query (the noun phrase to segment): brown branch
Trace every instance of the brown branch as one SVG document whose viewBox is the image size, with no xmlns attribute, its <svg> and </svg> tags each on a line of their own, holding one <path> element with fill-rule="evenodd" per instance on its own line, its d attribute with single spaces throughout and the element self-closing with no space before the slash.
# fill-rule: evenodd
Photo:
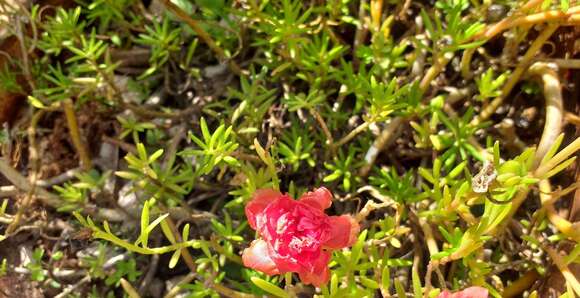
<svg viewBox="0 0 580 298">
<path fill-rule="evenodd" d="M 13 221 L 7 228 L 5 234 L 9 235 L 16 230 L 24 213 L 33 202 L 40 169 L 40 163 L 36 138 L 36 127 L 41 118 L 44 114 L 44 110 L 38 110 L 33 116 L 28 130 L 30 163 L 32 168 L 30 177 L 29 178 L 29 184 L 30 186 L 26 195 L 22 203 L 19 207 Z"/>
<path fill-rule="evenodd" d="M 334 144 L 333 148 L 334 150 L 340 147 L 348 142 L 354 138 L 354 137 L 368 128 L 372 122 L 365 121 L 365 122 L 360 125 L 353 130 L 348 134 L 342 138 L 336 143 Z"/>
<path fill-rule="evenodd" d="M 321 128 L 327 139 L 327 142 L 326 142 L 328 146 L 332 147 L 334 142 L 332 135 L 320 113 L 314 109 L 310 109 L 310 112 L 314 117 L 319 124 Z"/>
<path fill-rule="evenodd" d="M 503 20 L 490 26 L 481 34 L 475 37 L 478 39 L 489 39 L 504 31 L 518 26 L 539 24 L 552 21 L 557 21 L 561 23 L 561 25 L 573 25 L 573 23 L 577 21 L 578 14 L 580 11 L 580 6 L 576 6 L 568 9 L 567 13 L 560 10 L 547 11 L 529 15 L 517 17 L 510 17 Z"/>
<path fill-rule="evenodd" d="M 92 162 L 87 148 L 82 140 L 79 129 L 77 119 L 75 115 L 74 108 L 72 100 L 67 98 L 62 102 L 62 106 L 65 114 L 66 121 L 68 126 L 71 139 L 76 150 L 79 156 L 81 167 L 85 170 L 89 170 L 92 166 Z"/>
</svg>

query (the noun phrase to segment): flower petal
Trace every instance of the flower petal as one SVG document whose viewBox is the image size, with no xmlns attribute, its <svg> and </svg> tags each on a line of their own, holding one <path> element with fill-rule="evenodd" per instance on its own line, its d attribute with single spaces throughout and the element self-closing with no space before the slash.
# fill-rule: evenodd
<svg viewBox="0 0 580 298">
<path fill-rule="evenodd" d="M 243 251 L 242 258 L 243 264 L 247 267 L 266 273 L 268 275 L 274 275 L 280 273 L 276 265 L 270 256 L 267 245 L 266 241 L 259 239 L 261 240 L 254 240 L 249 248 L 247 248 Z"/>
<path fill-rule="evenodd" d="M 260 189 L 255 192 L 251 201 L 246 204 L 245 211 L 246 215 L 249 224 L 252 229 L 256 229 L 256 217 L 271 203 L 279 198 L 283 196 L 280 192 L 272 189 Z"/>
<path fill-rule="evenodd" d="M 299 201 L 309 205 L 315 208 L 319 208 L 319 209 L 323 210 L 331 206 L 332 202 L 332 194 L 326 187 L 321 187 L 311 192 L 308 192 L 302 195 Z"/>
<path fill-rule="evenodd" d="M 452 293 L 446 290 L 440 293 L 437 297 L 438 298 L 488 298 L 488 291 L 486 288 L 474 286 L 475 287 L 470 287 L 458 292 Z"/>
<path fill-rule="evenodd" d="M 321 251 L 320 255 L 308 266 L 302 268 L 302 270 L 298 271 L 301 281 L 305 284 L 312 284 L 318 287 L 328 282 L 330 276 L 330 272 L 328 266 L 331 257 L 331 253 L 326 251 Z"/>
<path fill-rule="evenodd" d="M 303 284 L 312 284 L 317 287 L 319 287 L 325 284 L 329 281 L 330 277 L 330 270 L 326 267 L 322 272 L 316 273 L 304 272 L 299 273 L 300 278 Z"/>
<path fill-rule="evenodd" d="M 329 216 L 330 234 L 329 238 L 324 244 L 325 247 L 331 249 L 338 249 L 350 246 L 354 244 L 357 240 L 360 229 L 359 225 L 352 216 L 348 215 L 344 215 L 340 216 Z"/>
</svg>

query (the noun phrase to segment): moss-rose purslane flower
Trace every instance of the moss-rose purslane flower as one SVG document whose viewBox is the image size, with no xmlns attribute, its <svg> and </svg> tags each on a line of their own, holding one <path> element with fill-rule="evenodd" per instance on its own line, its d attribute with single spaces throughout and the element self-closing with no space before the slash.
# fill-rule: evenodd
<svg viewBox="0 0 580 298">
<path fill-rule="evenodd" d="M 242 257 L 244 265 L 269 275 L 282 274 L 288 272 L 294 272 L 298 273 L 303 283 L 319 286 L 327 282 L 330 276 L 328 265 L 332 250 L 339 249 L 350 246 L 355 242 L 359 231 L 359 225 L 350 215 L 334 216 L 328 216 L 323 211 L 332 205 L 332 193 L 323 186 L 311 192 L 307 192 L 298 200 L 294 200 L 287 195 L 271 189 L 264 189 L 256 191 L 251 201 L 246 205 L 245 212 L 250 226 L 257 231 L 262 238 L 253 241 L 250 247 L 244 250 Z"/>
</svg>

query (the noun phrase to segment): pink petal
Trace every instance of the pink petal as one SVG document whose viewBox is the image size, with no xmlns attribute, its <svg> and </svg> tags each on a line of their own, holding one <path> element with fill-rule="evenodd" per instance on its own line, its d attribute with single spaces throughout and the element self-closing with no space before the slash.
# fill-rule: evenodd
<svg viewBox="0 0 580 298">
<path fill-rule="evenodd" d="M 312 284 L 317 287 L 319 287 L 325 284 L 329 281 L 330 277 L 330 270 L 326 267 L 322 272 L 316 273 L 305 272 L 303 273 L 299 273 L 300 278 L 303 284 Z"/>
<path fill-rule="evenodd" d="M 312 284 L 317 287 L 319 287 L 324 284 L 327 283 L 330 277 L 330 272 L 328 266 L 331 256 L 330 252 L 322 251 L 318 257 L 309 264 L 309 266 L 304 267 L 298 272 L 301 280 L 305 284 Z"/>
<path fill-rule="evenodd" d="M 272 189 L 260 189 L 255 192 L 251 201 L 246 204 L 245 211 L 246 215 L 249 224 L 252 229 L 256 229 L 256 217 L 271 203 L 283 196 L 280 192 Z"/>
<path fill-rule="evenodd" d="M 279 274 L 279 271 L 276 265 L 269 255 L 267 244 L 265 241 L 260 239 L 261 240 L 254 240 L 249 248 L 247 248 L 243 251 L 242 258 L 243 264 L 247 267 L 266 273 L 268 275 L 272 275 Z"/>
<path fill-rule="evenodd" d="M 488 298 L 488 291 L 486 288 L 474 286 L 475 287 L 470 287 L 458 292 L 452 293 L 446 290 L 441 293 L 436 297 L 439 298 Z"/>
<path fill-rule="evenodd" d="M 299 201 L 309 205 L 315 208 L 319 208 L 319 209 L 323 210 L 331 206 L 332 202 L 332 194 L 329 190 L 324 187 L 321 187 L 311 192 L 308 192 L 302 195 Z"/>
<path fill-rule="evenodd" d="M 324 244 L 325 247 L 331 249 L 338 249 L 350 246 L 354 244 L 357 240 L 360 229 L 359 225 L 352 216 L 348 215 L 344 215 L 340 216 L 329 216 L 329 224 L 331 229 L 329 238 Z"/>
</svg>

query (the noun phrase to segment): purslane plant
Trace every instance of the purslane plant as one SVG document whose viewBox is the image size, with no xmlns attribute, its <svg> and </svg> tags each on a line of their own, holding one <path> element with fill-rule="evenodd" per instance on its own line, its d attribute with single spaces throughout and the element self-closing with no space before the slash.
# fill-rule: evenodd
<svg viewBox="0 0 580 298">
<path fill-rule="evenodd" d="M 460 297 L 474 291 L 483 296 L 520 295 L 523 290 L 516 285 L 548 275 L 551 262 L 563 273 L 571 296 L 579 285 L 568 266 L 578 258 L 577 224 L 558 215 L 556 200 L 577 187 L 557 184 L 563 179 L 552 179 L 574 163 L 580 142 L 560 135 L 564 112 L 558 70 L 541 61 L 529 68 L 558 27 L 577 24 L 580 9 L 567 1 L 527 1 L 502 4 L 462 0 L 436 1 L 434 5 L 376 0 L 362 1 L 345 0 L 305 3 L 299 0 L 245 1 L 157 1 L 156 6 L 130 0 L 113 2 L 101 0 L 66 9 L 35 5 L 29 10 L 6 13 L 6 3 L 0 0 L 0 14 L 19 24 L 8 29 L 22 49 L 0 71 L 0 90 L 25 94 L 34 110 L 34 122 L 23 118 L 2 137 L 2 152 L 32 177 L 45 173 L 34 159 L 23 165 L 20 143 L 26 123 L 37 138 L 48 138 L 50 128 L 59 128 L 60 111 L 64 111 L 72 141 L 67 157 L 81 159 L 82 174 L 54 184 L 4 173 L 19 189 L 2 189 L 2 193 L 26 192 L 28 198 L 58 197 L 55 210 L 74 213 L 79 223 L 90 230 L 94 238 L 145 256 L 170 253 L 169 266 L 175 268 L 181 259 L 190 272 L 170 294 L 186 289 L 198 296 L 248 297 L 258 295 L 292 297 L 304 294 L 331 297 L 399 296 Z M 496 136 L 492 124 L 504 115 L 493 115 L 506 98 L 521 96 L 512 90 L 527 73 L 542 80 L 548 118 L 539 146 L 514 150 Z M 363 228 L 358 236 L 333 246 L 323 241 L 328 228 L 310 224 L 350 212 Z M 313 196 L 308 190 L 321 185 L 332 188 L 335 198 L 326 215 L 278 193 L 256 200 L 262 189 L 279 189 L 295 197 Z M 135 234 L 117 228 L 115 217 L 104 211 L 119 211 L 116 190 L 123 184 L 135 201 L 131 212 L 139 229 Z M 11 226 L 0 241 L 21 231 L 29 204 L 0 206 L 0 223 Z M 140 259 L 125 262 L 109 284 L 121 285 L 133 296 Z M 275 240 L 293 242 L 285 233 L 316 235 L 316 245 L 295 245 L 293 252 L 281 251 Z M 111 170 L 95 154 L 108 145 L 126 152 L 125 157 Z M 524 227 L 514 240 L 504 236 L 509 224 Z M 44 145 L 31 139 L 31 151 L 50 156 Z M 500 272 L 508 263 L 520 275 L 507 279 Z M 96 151 L 93 131 L 109 144 Z M 560 256 L 557 247 L 573 246 L 569 257 Z M 500 59 L 494 59 L 497 43 L 506 44 Z M 303 284 L 313 283 L 316 289 L 300 285 L 290 272 L 297 272 Z M 245 212 L 258 204 L 262 207 L 246 220 Z M 43 270 L 32 264 L 33 277 L 39 279 Z M 509 49 L 527 49 L 521 60 Z M 523 109 L 515 99 L 508 115 Z M 94 279 L 104 279 L 98 270 L 89 270 Z M 103 126 L 107 129 L 93 129 L 92 120 Z M 254 228 L 261 238 L 252 244 Z M 541 205 L 524 202 L 537 197 Z M 516 253 L 505 244 L 518 244 Z M 38 265 L 46 255 L 37 253 Z M 141 90 L 136 100 L 133 87 Z"/>
</svg>

